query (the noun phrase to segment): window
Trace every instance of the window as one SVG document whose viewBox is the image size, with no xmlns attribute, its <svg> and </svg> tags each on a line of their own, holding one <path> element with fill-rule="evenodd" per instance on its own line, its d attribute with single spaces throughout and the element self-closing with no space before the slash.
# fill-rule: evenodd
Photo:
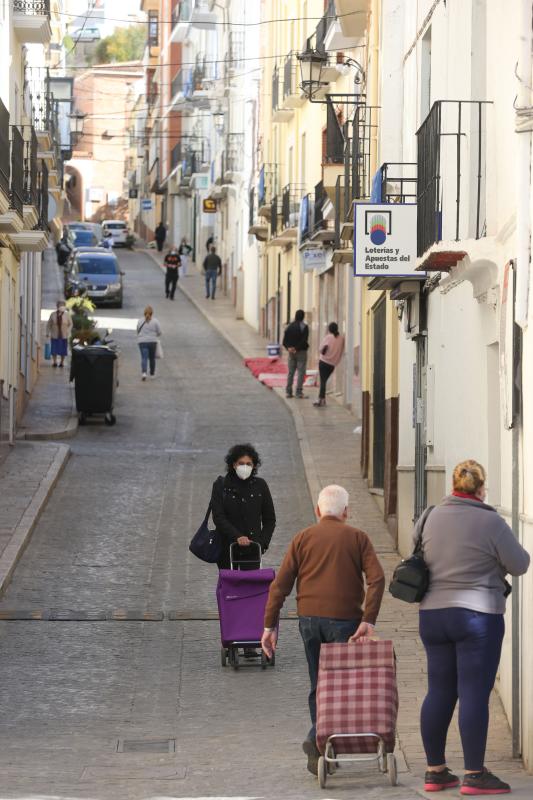
<svg viewBox="0 0 533 800">
<path fill-rule="evenodd" d="M 150 11 L 148 15 L 148 47 L 157 47 L 159 42 L 158 19 L 158 13 L 154 11 Z"/>
<path fill-rule="evenodd" d="M 91 274 L 97 274 L 114 275 L 118 274 L 118 263 L 115 258 L 103 258 L 100 256 L 96 256 L 92 257 L 84 257 L 79 259 L 78 264 L 78 270 L 80 273 Z"/>
</svg>

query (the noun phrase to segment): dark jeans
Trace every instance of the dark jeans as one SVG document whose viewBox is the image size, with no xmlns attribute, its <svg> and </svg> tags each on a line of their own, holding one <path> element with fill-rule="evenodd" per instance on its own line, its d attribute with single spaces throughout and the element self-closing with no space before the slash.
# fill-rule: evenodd
<svg viewBox="0 0 533 800">
<path fill-rule="evenodd" d="M 157 250 L 160 252 L 162 252 L 164 243 L 164 239 L 157 238 L 156 241 L 157 246 Z"/>
<path fill-rule="evenodd" d="M 326 395 L 326 388 L 327 382 L 329 378 L 334 371 L 335 367 L 319 359 L 320 390 L 319 388 L 319 399 L 325 399 Z"/>
<path fill-rule="evenodd" d="M 459 726 L 464 756 L 465 769 L 477 771 L 483 769 L 489 718 L 489 699 L 495 680 L 499 663 L 504 632 L 504 617 L 499 614 L 486 614 L 459 607 L 420 611 L 420 635 L 426 651 L 428 664 L 428 693 L 421 709 L 421 732 L 429 767 L 446 763 L 445 750 L 447 734 L 457 701 L 459 699 Z"/>
<path fill-rule="evenodd" d="M 171 269 L 167 268 L 165 279 L 165 292 L 167 297 L 175 298 L 174 297 L 178 280 L 178 269 Z"/>
<path fill-rule="evenodd" d="M 212 297 L 212 299 L 215 299 L 216 285 L 218 273 L 217 270 L 207 270 L 205 273 L 206 295 L 207 298 Z"/>
<path fill-rule="evenodd" d="M 288 375 L 286 389 L 286 394 L 291 395 L 293 390 L 294 374 L 298 371 L 296 394 L 302 394 L 307 362 L 307 351 L 299 351 L 295 353 L 289 353 L 288 358 Z"/>
<path fill-rule="evenodd" d="M 154 376 L 155 372 L 156 358 L 155 359 L 156 350 L 156 342 L 141 342 L 139 346 L 141 354 L 141 370 L 143 374 L 147 372 L 148 361 L 150 366 L 150 374 Z"/>
<path fill-rule="evenodd" d="M 346 620 L 312 616 L 299 616 L 299 629 L 304 645 L 310 680 L 310 690 L 308 700 L 312 726 L 307 738 L 314 740 L 316 736 L 316 693 L 321 643 L 346 642 L 356 630 L 360 623 L 360 619 Z"/>
</svg>

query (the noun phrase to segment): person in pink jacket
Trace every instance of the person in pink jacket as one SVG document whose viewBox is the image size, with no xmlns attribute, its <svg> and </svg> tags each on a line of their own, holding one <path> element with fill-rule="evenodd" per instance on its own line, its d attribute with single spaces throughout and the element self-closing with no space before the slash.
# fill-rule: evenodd
<svg viewBox="0 0 533 800">
<path fill-rule="evenodd" d="M 320 354 L 319 365 L 320 387 L 318 400 L 312 405 L 323 408 L 326 404 L 326 386 L 329 378 L 340 361 L 344 352 L 345 341 L 343 336 L 339 333 L 338 325 L 335 321 L 328 325 L 328 332 L 322 341 L 319 348 Z"/>
</svg>

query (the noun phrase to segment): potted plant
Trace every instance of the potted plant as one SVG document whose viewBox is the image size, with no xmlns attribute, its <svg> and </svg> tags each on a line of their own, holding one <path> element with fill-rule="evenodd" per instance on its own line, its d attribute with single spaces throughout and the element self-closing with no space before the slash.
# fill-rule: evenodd
<svg viewBox="0 0 533 800">
<path fill-rule="evenodd" d="M 89 316 L 95 309 L 95 305 L 88 297 L 80 296 L 74 296 L 67 300 L 66 305 L 72 316 L 73 326 L 71 336 L 71 344 L 76 343 L 84 345 L 89 345 L 99 338 L 98 332 L 96 330 L 96 321 Z"/>
</svg>

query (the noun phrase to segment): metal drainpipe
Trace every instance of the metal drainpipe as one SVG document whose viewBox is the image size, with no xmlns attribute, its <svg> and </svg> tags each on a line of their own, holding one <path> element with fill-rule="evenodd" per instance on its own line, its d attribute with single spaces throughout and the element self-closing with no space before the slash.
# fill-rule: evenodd
<svg viewBox="0 0 533 800">
<path fill-rule="evenodd" d="M 512 617 L 511 661 L 512 681 L 511 725 L 512 733 L 512 746 L 513 758 L 521 758 L 521 712 L 520 708 L 521 690 L 521 644 L 520 640 L 521 628 L 521 605 L 520 600 L 521 582 L 518 577 L 514 577 L 511 599 Z M 512 471 L 512 529 L 516 538 L 520 541 L 520 423 L 521 417 L 520 400 L 516 386 L 513 385 Z M 512 359 L 513 371 L 519 362 L 521 343 L 521 331 L 516 319 L 516 308 L 517 280 L 513 280 L 513 336 Z M 516 277 L 516 265 L 513 263 L 513 270 Z"/>
</svg>

